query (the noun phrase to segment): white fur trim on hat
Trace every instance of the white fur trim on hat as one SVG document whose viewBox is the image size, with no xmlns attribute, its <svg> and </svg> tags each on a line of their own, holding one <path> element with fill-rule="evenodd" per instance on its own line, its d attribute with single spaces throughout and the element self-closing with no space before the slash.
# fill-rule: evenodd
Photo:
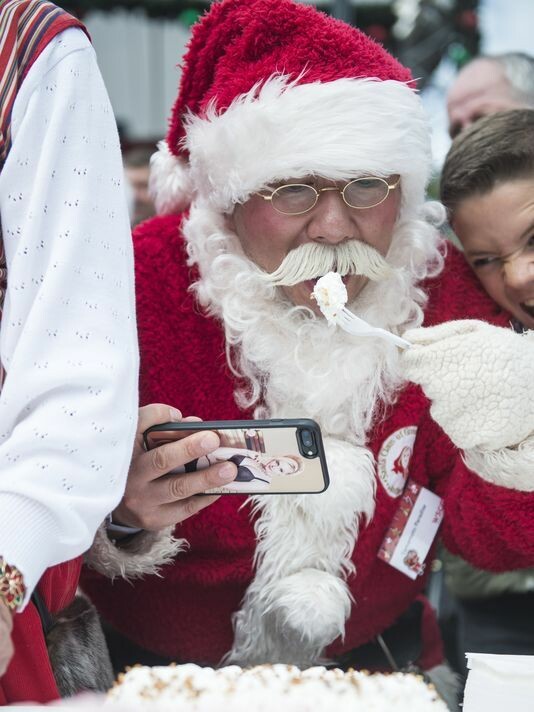
<svg viewBox="0 0 534 712">
<path fill-rule="evenodd" d="M 239 97 L 221 114 L 212 106 L 201 116 L 190 115 L 186 119 L 185 145 L 190 155 L 191 178 L 195 191 L 220 211 L 230 211 L 235 203 L 243 202 L 254 192 L 277 180 L 313 174 L 337 180 L 369 174 L 383 176 L 400 173 L 403 199 L 418 204 L 422 203 L 431 165 L 430 135 L 426 117 L 419 96 L 406 84 L 391 80 L 345 78 L 330 82 L 296 83 L 276 74 L 264 84 Z"/>
<path fill-rule="evenodd" d="M 166 142 L 161 140 L 158 144 L 158 151 L 152 155 L 150 163 L 149 192 L 154 201 L 157 213 L 162 214 L 179 213 L 188 207 L 191 201 L 193 192 L 191 183 L 189 166 L 184 160 L 172 155 Z"/>
</svg>

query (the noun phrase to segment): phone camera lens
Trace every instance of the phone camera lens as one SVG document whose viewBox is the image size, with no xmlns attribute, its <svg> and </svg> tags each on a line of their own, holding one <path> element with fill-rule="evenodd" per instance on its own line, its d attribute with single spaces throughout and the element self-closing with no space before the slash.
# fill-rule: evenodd
<svg viewBox="0 0 534 712">
<path fill-rule="evenodd" d="M 314 431 L 304 428 L 298 430 L 298 438 L 299 450 L 304 457 L 312 458 L 317 457 L 318 451 L 315 438 Z"/>
<path fill-rule="evenodd" d="M 302 442 L 305 447 L 311 447 L 313 444 L 313 440 L 311 434 L 309 430 L 302 430 L 301 436 L 302 438 Z"/>
</svg>

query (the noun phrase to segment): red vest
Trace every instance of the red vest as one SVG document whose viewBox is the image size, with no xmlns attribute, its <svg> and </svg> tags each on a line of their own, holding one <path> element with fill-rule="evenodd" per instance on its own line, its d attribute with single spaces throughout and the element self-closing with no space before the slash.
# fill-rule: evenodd
<svg viewBox="0 0 534 712">
<path fill-rule="evenodd" d="M 84 28 L 80 22 L 60 8 L 43 0 L 0 0 L 0 172 L 11 148 L 11 114 L 18 91 L 30 68 L 51 40 L 60 32 L 70 27 Z M 0 705 L 26 701 L 44 703 L 59 697 L 49 661 L 40 618 L 36 609 L 31 602 L 23 612 L 14 616 L 13 640 L 15 648 L 15 654 L 5 674 L 0 680 Z M 59 611 L 71 602 L 75 594 L 81 565 L 81 558 L 47 569 L 39 584 L 39 590 L 49 610 L 53 613 Z M 0 318 L 5 293 L 7 272 L 2 238 L 0 232 Z M 0 388 L 3 379 L 0 372 Z"/>
</svg>

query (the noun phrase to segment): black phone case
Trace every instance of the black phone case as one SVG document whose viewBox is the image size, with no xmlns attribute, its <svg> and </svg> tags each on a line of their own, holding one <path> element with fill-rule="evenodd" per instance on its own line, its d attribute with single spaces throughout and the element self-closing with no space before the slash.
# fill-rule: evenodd
<svg viewBox="0 0 534 712">
<path fill-rule="evenodd" d="M 226 486 L 215 488 L 204 494 L 309 494 L 324 492 L 330 483 L 320 428 L 314 420 L 302 419 L 241 420 L 162 423 L 148 428 L 143 435 L 146 450 L 174 440 L 172 432 L 193 432 L 205 430 L 217 430 L 221 441 L 221 446 L 210 457 L 218 456 L 219 451 L 228 455 L 221 455 L 222 459 L 230 459 L 238 466 L 238 474 L 235 481 Z M 209 466 L 212 462 L 201 463 L 205 458 L 200 458 L 173 472 L 189 472 Z M 273 474 L 270 470 L 273 466 L 279 470 Z"/>
</svg>

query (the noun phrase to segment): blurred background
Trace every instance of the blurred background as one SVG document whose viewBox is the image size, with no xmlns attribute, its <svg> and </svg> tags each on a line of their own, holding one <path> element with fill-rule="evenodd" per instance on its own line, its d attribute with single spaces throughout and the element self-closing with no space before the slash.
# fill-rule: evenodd
<svg viewBox="0 0 534 712">
<path fill-rule="evenodd" d="M 382 44 L 412 70 L 418 79 L 422 96 L 432 121 L 434 161 L 437 171 L 450 143 L 446 127 L 445 94 L 459 67 L 478 54 L 520 51 L 534 54 L 534 0 L 375 0 L 300 0 L 359 27 Z M 142 191 L 147 157 L 154 149 L 155 143 L 165 135 L 168 115 L 176 95 L 180 76 L 179 63 L 189 37 L 190 27 L 210 5 L 209 0 L 59 0 L 58 4 L 83 19 L 90 32 L 119 126 L 127 168 L 134 190 Z M 138 218 L 146 217 L 140 204 Z"/>
</svg>

